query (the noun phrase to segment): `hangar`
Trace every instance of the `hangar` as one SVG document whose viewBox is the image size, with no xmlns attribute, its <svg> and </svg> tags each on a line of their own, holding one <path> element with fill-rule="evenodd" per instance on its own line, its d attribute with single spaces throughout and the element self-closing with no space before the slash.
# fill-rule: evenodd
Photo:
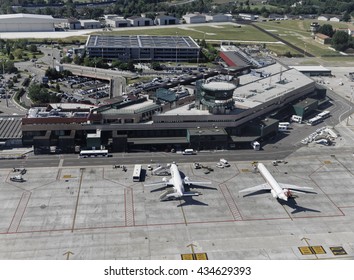
<svg viewBox="0 0 354 280">
<path fill-rule="evenodd" d="M 27 14 L 20 13 L 18 14 L 10 14 L 0 15 L 0 32 L 36 32 L 51 31 L 55 31 L 55 24 L 58 24 L 64 21 L 63 19 L 56 19 L 51 16 L 47 15 Z"/>
</svg>

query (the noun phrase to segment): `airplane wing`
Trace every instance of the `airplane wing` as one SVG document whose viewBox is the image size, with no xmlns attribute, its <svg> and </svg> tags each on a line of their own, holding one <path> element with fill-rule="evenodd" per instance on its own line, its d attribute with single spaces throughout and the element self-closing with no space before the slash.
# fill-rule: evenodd
<svg viewBox="0 0 354 280">
<path fill-rule="evenodd" d="M 145 184 L 144 183 L 144 187 L 159 186 L 167 186 L 167 182 L 153 182 L 155 183 Z"/>
<path fill-rule="evenodd" d="M 266 191 L 271 190 L 271 187 L 266 183 L 264 184 L 263 184 L 252 187 L 241 190 L 238 192 L 249 192 Z"/>
<path fill-rule="evenodd" d="M 194 185 L 200 185 L 211 184 L 211 182 L 209 181 L 192 181 L 187 177 L 185 177 L 183 181 L 184 181 L 184 184 L 189 185 L 193 184 Z"/>
<path fill-rule="evenodd" d="M 198 196 L 201 194 L 197 192 L 184 192 L 182 196 L 184 197 L 189 196 Z"/>
<path fill-rule="evenodd" d="M 144 184 L 144 187 L 157 186 L 161 186 L 165 187 L 172 184 L 172 179 L 168 180 L 168 179 L 164 177 L 162 180 L 162 181 L 150 183 L 151 184 Z"/>
<path fill-rule="evenodd" d="M 314 189 L 310 187 L 304 187 L 288 184 L 279 183 L 280 187 L 284 189 L 288 189 L 294 192 L 304 193 L 305 192 L 306 194 L 306 191 Z"/>
</svg>

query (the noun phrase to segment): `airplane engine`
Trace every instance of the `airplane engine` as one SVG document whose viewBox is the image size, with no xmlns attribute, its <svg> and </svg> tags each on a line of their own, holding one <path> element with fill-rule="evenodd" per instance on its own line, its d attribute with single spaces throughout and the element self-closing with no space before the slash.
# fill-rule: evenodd
<svg viewBox="0 0 354 280">
<path fill-rule="evenodd" d="M 189 177 L 186 176 L 184 179 L 184 183 L 188 185 L 190 185 L 189 181 Z"/>
<path fill-rule="evenodd" d="M 274 198 L 277 198 L 277 195 L 275 191 L 273 190 L 271 190 L 271 193 Z"/>
<path fill-rule="evenodd" d="M 167 182 L 169 180 L 165 177 L 163 177 L 162 180 L 163 182 Z"/>
</svg>

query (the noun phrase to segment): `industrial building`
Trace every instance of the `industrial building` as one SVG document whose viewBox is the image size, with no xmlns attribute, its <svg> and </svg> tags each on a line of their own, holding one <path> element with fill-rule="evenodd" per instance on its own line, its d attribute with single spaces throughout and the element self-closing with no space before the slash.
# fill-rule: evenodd
<svg viewBox="0 0 354 280">
<path fill-rule="evenodd" d="M 126 19 L 122 18 L 124 17 L 120 17 L 116 16 L 118 17 L 114 17 L 108 18 L 106 20 L 106 25 L 110 27 L 116 28 L 123 27 L 128 27 L 130 26 L 130 22 Z"/>
<path fill-rule="evenodd" d="M 299 66 L 295 65 L 297 66 L 290 66 L 288 67 L 293 68 L 305 75 L 310 76 L 331 76 L 332 74 L 331 70 L 322 66 L 315 66 L 317 65 L 309 66 Z"/>
<path fill-rule="evenodd" d="M 155 25 L 172 25 L 180 23 L 178 22 L 180 21 L 176 18 L 172 16 L 164 15 L 157 15 L 154 21 Z"/>
<path fill-rule="evenodd" d="M 0 15 L 0 32 L 36 32 L 55 31 L 55 25 L 66 21 L 62 19 L 56 19 L 49 15 L 27 14 L 20 13 L 18 14 L 10 14 Z"/>
<path fill-rule="evenodd" d="M 128 17 L 127 19 L 130 23 L 130 25 L 135 27 L 142 26 L 152 26 L 153 24 L 153 20 L 149 18 L 136 16 L 131 16 L 133 17 Z"/>
<path fill-rule="evenodd" d="M 239 84 L 231 83 L 214 79 L 198 80 L 194 93 L 185 93 L 179 96 L 167 91 L 159 91 L 154 97 L 142 94 L 123 97 L 114 103 L 98 107 L 93 106 L 67 107 L 71 105 L 53 104 L 47 107 L 32 108 L 22 122 L 23 140 L 24 146 L 33 145 L 35 153 L 48 153 L 55 151 L 65 152 L 69 153 L 83 149 L 102 148 L 115 152 L 120 152 L 162 150 L 166 151 L 192 148 L 196 150 L 209 149 L 234 149 L 243 147 L 250 148 L 252 141 L 261 141 L 278 133 L 278 121 L 294 114 L 306 115 L 317 108 L 320 101 L 325 95 L 317 90 L 314 81 L 294 69 L 287 69 L 279 64 L 275 64 L 239 77 Z"/>
<path fill-rule="evenodd" d="M 100 21 L 96 20 L 92 20 L 90 19 L 88 20 L 80 20 L 81 28 L 86 29 L 98 29 L 102 27 Z"/>
<path fill-rule="evenodd" d="M 1 148 L 6 147 L 22 146 L 22 138 L 21 123 L 22 117 L 20 116 L 1 116 L 0 119 L 0 146 Z"/>
<path fill-rule="evenodd" d="M 146 35 L 116 36 L 112 36 L 90 35 L 87 40 L 86 45 L 86 50 L 89 57 L 101 57 L 107 59 L 116 59 L 124 61 L 134 60 L 137 61 L 150 61 L 154 60 L 159 61 L 196 61 L 199 55 L 200 49 L 199 45 L 189 36 L 150 36 Z"/>
<path fill-rule="evenodd" d="M 205 23 L 206 21 L 206 16 L 203 14 L 197 13 L 193 13 L 191 14 L 187 14 L 183 16 L 183 18 L 187 24 L 200 23 Z"/>
</svg>

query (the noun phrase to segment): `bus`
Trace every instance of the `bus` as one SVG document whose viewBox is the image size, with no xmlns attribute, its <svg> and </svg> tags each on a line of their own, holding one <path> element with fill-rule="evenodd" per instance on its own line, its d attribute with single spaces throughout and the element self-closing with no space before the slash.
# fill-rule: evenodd
<svg viewBox="0 0 354 280">
<path fill-rule="evenodd" d="M 287 131 L 288 130 L 288 126 L 284 125 L 278 125 L 278 131 Z"/>
<path fill-rule="evenodd" d="M 81 150 L 79 156 L 79 158 L 96 157 L 108 157 L 108 150 Z"/>
<path fill-rule="evenodd" d="M 330 111 L 324 111 L 320 113 L 316 116 L 323 118 L 321 119 L 324 119 L 330 116 Z"/>
<path fill-rule="evenodd" d="M 279 125 L 280 126 L 284 126 L 289 127 L 290 125 L 290 123 L 288 122 L 279 122 L 278 126 Z"/>
<path fill-rule="evenodd" d="M 317 116 L 313 118 L 309 120 L 308 119 L 307 125 L 315 125 L 323 121 L 322 117 L 318 116 Z"/>
<path fill-rule="evenodd" d="M 137 163 L 134 167 L 133 174 L 133 182 L 139 182 L 141 180 L 141 176 L 142 166 L 138 164 Z"/>
</svg>

